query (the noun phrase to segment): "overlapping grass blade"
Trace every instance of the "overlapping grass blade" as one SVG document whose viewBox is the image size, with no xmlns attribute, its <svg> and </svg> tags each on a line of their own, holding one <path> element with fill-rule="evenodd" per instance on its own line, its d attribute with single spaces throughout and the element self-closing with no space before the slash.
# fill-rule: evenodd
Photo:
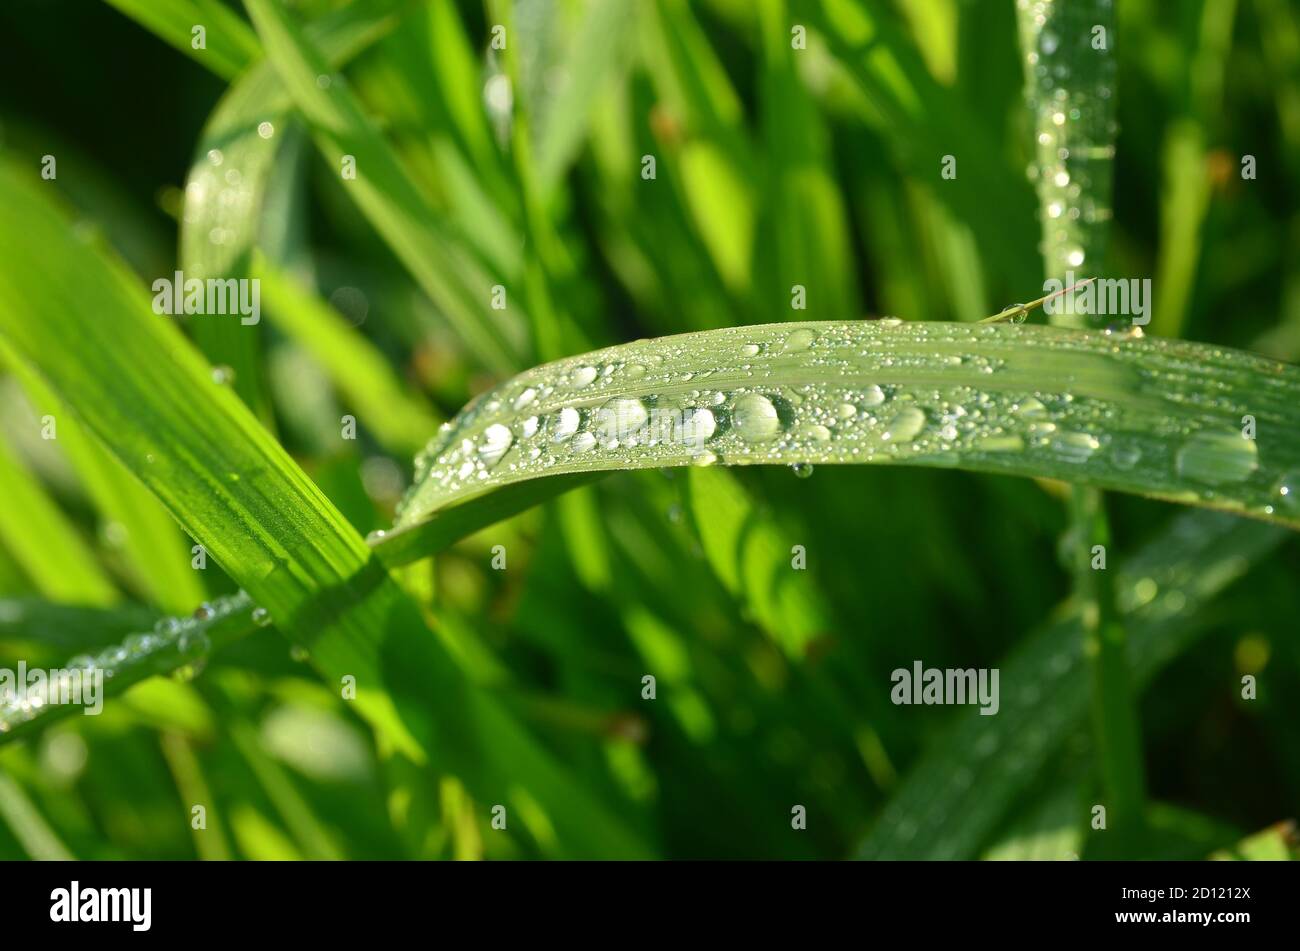
<svg viewBox="0 0 1300 951">
<path fill-rule="evenodd" d="M 119 596 L 113 584 L 104 573 L 89 545 L 40 484 L 13 455 L 0 439 L 0 493 L 6 501 L 0 507 L 0 540 L 12 554 L 38 591 L 49 599 L 90 606 L 105 606 L 117 601 Z M 39 545 L 29 543 L 39 538 Z"/>
<path fill-rule="evenodd" d="M 248 7 L 272 63 L 310 127 L 330 167 L 339 171 L 341 184 L 453 326 L 474 358 L 489 369 L 504 373 L 519 366 L 527 350 L 517 304 L 500 311 L 492 309 L 493 287 L 499 282 L 468 247 L 466 241 L 436 216 L 382 135 L 364 115 L 353 93 L 333 74 L 321 53 L 308 41 L 276 0 L 248 0 Z M 356 177 L 343 177 L 345 156 Z"/>
<path fill-rule="evenodd" d="M 859 857 L 867 859 L 973 859 L 992 831 L 1066 738 L 1084 728 L 1089 707 L 1088 668 L 1083 654 L 1084 626 L 1076 614 L 1035 634 L 1000 669 L 1001 704 L 997 716 L 982 716 L 975 710 L 963 713 L 943 740 L 917 765 L 880 816 Z M 1134 684 L 1143 684 L 1205 629 L 1204 606 L 1278 545 L 1286 535 L 1278 528 L 1214 513 L 1180 514 L 1169 529 L 1121 567 L 1117 590 L 1124 623 L 1128 631 Z"/>
<path fill-rule="evenodd" d="M 512 803 L 526 815 L 541 815 L 559 837 L 550 841 L 561 854 L 645 855 L 644 844 L 599 798 L 568 781 L 564 770 L 492 695 L 472 685 L 426 626 L 420 614 L 340 513 L 210 370 L 185 338 L 149 311 L 148 296 L 120 266 L 81 242 L 31 181 L 9 168 L 0 169 L 0 199 L 10 213 L 0 224 L 0 254 L 15 265 L 0 273 L 0 331 L 18 354 L 30 362 L 103 442 L 128 466 L 289 637 L 309 651 L 313 664 L 334 689 L 354 684 L 356 709 L 374 726 L 384 750 L 461 776 L 478 795 Z M 224 609 L 224 618 L 242 618 L 246 604 L 236 600 Z M 96 320 L 83 319 L 83 301 L 96 301 Z M 198 620 L 212 620 L 213 608 L 202 608 Z M 58 343 L 78 339 L 75 349 Z"/>
<path fill-rule="evenodd" d="M 109 4 L 146 27 L 175 48 L 194 59 L 225 79 L 233 79 L 256 59 L 260 51 L 256 36 L 246 21 L 219 0 L 104 0 Z M 198 48 L 194 30 L 196 26 L 204 26 L 203 46 Z"/>
</svg>

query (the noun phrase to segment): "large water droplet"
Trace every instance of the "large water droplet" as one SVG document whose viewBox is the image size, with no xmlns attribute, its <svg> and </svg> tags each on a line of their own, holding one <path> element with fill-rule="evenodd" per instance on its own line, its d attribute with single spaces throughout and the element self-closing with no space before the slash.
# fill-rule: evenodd
<svg viewBox="0 0 1300 951">
<path fill-rule="evenodd" d="M 596 379 L 598 372 L 594 367 L 588 366 L 583 366 L 574 371 L 572 376 L 571 383 L 574 388 L 581 388 L 587 386 Z"/>
<path fill-rule="evenodd" d="M 815 333 L 811 330 L 807 328 L 799 328 L 789 334 L 784 343 L 784 350 L 788 352 L 797 352 L 808 349 L 815 339 Z"/>
<path fill-rule="evenodd" d="M 494 423 L 486 428 L 477 450 L 479 457 L 485 465 L 494 466 L 504 455 L 509 449 L 513 442 L 513 435 L 508 427 L 499 423 Z"/>
<path fill-rule="evenodd" d="M 736 430 L 743 439 L 753 442 L 763 442 L 772 440 L 779 433 L 781 426 L 780 421 L 775 405 L 766 396 L 756 393 L 746 393 L 735 400 L 732 410 L 732 418 Z"/>
<path fill-rule="evenodd" d="M 863 390 L 862 399 L 863 405 L 870 407 L 878 406 L 885 402 L 886 396 L 881 387 L 875 384 L 870 384 Z"/>
<path fill-rule="evenodd" d="M 597 409 L 595 423 L 601 442 L 623 442 L 636 435 L 644 426 L 648 418 L 648 409 L 641 400 L 630 397 L 615 397 Z"/>
<path fill-rule="evenodd" d="M 907 406 L 902 409 L 894 416 L 883 433 L 881 438 L 898 444 L 911 442 L 923 430 L 927 418 L 924 411 L 914 406 Z"/>
<path fill-rule="evenodd" d="M 555 441 L 562 441 L 574 435 L 577 431 L 581 423 L 580 413 L 574 407 L 564 407 L 554 417 L 551 430 L 552 436 Z"/>
<path fill-rule="evenodd" d="M 1176 470 L 1181 477 L 1212 485 L 1239 482 L 1255 471 L 1258 465 L 1256 441 L 1244 437 L 1237 431 L 1201 431 L 1192 436 L 1176 454 Z"/>
</svg>

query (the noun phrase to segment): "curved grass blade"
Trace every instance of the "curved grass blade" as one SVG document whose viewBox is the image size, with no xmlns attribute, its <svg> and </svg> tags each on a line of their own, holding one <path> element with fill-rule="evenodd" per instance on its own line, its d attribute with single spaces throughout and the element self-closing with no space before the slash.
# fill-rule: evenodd
<svg viewBox="0 0 1300 951">
<path fill-rule="evenodd" d="M 395 527 L 405 530 L 444 508 L 510 484 L 548 475 L 695 464 L 852 463 L 910 464 L 1049 478 L 1236 512 L 1300 528 L 1300 439 L 1300 368 L 1227 348 L 1119 334 L 1026 325 L 879 322 L 782 324 L 717 330 L 631 343 L 537 367 L 480 396 L 445 426 L 417 460 L 416 483 L 403 502 Z M 1256 439 L 1243 438 L 1244 416 L 1254 417 Z"/>
</svg>

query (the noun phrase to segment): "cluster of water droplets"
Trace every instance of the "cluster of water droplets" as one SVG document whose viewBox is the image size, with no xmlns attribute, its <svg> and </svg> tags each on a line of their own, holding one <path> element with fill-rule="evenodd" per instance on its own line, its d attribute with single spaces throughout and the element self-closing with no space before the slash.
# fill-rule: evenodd
<svg viewBox="0 0 1300 951">
<path fill-rule="evenodd" d="M 77 655 L 62 665 L 63 672 L 81 671 L 83 676 L 101 672 L 105 682 L 124 677 L 128 678 L 139 669 L 151 674 L 170 669 L 178 679 L 187 680 L 197 676 L 205 666 L 212 646 L 210 634 L 214 625 L 246 613 L 252 627 L 265 627 L 272 622 L 266 609 L 253 606 L 248 596 L 241 592 L 200 604 L 189 617 L 170 616 L 159 619 L 150 631 L 129 634 L 120 643 L 109 646 L 94 654 Z M 27 690 L 0 703 L 0 733 L 5 733 L 18 724 L 35 719 L 46 707 L 55 690 L 67 695 L 65 687 L 57 682 L 40 691 Z"/>
<path fill-rule="evenodd" d="M 1109 220 L 1114 143 L 1117 129 L 1114 113 L 1115 59 L 1112 53 L 1114 17 L 1106 3 L 1108 22 L 1098 23 L 1088 4 L 1072 6 L 1057 0 L 1017 0 L 1025 60 L 1027 106 L 1035 121 L 1035 157 L 1027 172 L 1037 188 L 1043 223 L 1043 250 L 1049 275 L 1099 268 L 1105 228 L 1094 225 Z"/>
<path fill-rule="evenodd" d="M 890 318 L 875 321 L 734 328 L 628 345 L 540 367 L 483 394 L 447 425 L 417 459 L 415 484 L 399 509 L 398 527 L 418 521 L 440 507 L 501 484 L 549 474 L 606 469 L 717 464 L 785 464 L 806 477 L 815 463 L 891 462 L 971 467 L 1139 483 L 1155 494 L 1176 495 L 1179 487 L 1194 482 L 1198 496 L 1241 498 L 1243 485 L 1252 485 L 1257 507 L 1294 503 L 1297 489 L 1266 488 L 1258 444 L 1228 422 L 1247 411 L 1233 393 L 1213 386 L 1187 387 L 1187 373 L 1202 357 L 1131 331 L 1097 334 L 1021 326 L 906 323 Z M 1052 390 L 1015 383 L 1044 377 L 1039 365 L 1045 351 L 1059 358 L 1054 365 L 1102 384 L 1091 387 L 1052 377 Z M 1160 412 L 1132 404 L 1133 393 L 1167 391 L 1194 403 L 1194 412 Z"/>
</svg>

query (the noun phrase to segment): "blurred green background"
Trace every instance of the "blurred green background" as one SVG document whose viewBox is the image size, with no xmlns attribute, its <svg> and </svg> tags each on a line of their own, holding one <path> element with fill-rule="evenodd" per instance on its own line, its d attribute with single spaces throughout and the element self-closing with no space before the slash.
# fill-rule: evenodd
<svg viewBox="0 0 1300 951">
<path fill-rule="evenodd" d="M 1280 828 L 1300 803 L 1300 549 L 1291 537 L 1131 497 L 1108 497 L 1120 594 L 1137 651 L 1147 819 L 1131 840 L 1098 845 L 1087 824 L 1101 785 L 1088 724 L 1086 669 L 1077 664 L 1055 680 L 1053 644 L 1078 644 L 1061 544 L 1069 523 L 1062 485 L 920 469 L 822 466 L 806 481 L 781 468 L 711 474 L 709 483 L 670 472 L 619 474 L 482 533 L 408 572 L 435 628 L 476 676 L 494 684 L 531 730 L 657 857 L 796 858 L 881 857 L 1207 856 L 1219 852 L 1286 855 Z M 786 319 L 976 320 L 1041 293 L 1043 267 L 1030 166 L 1035 146 L 1013 0 L 830 2 L 563 0 L 301 3 L 292 15 L 335 38 L 347 85 L 395 151 L 449 248 L 510 290 L 510 309 L 438 297 L 287 112 L 254 235 L 239 234 L 296 287 L 235 341 L 191 320 L 194 340 L 361 533 L 387 527 L 422 441 L 474 394 L 537 362 L 641 337 Z M 269 629 L 172 678 L 148 680 L 91 717 L 74 717 L 0 750 L 0 857 L 157 858 L 549 857 L 569 854 L 536 815 L 493 830 L 490 809 L 450 775 L 398 790 L 365 724 Z M 1300 345 L 1300 10 L 1285 0 L 1129 0 L 1117 5 L 1116 153 L 1107 274 L 1153 278 L 1156 331 L 1296 360 Z M 239 4 L 8 0 L 0 9 L 0 159 L 34 171 L 47 153 L 58 157 L 57 192 L 87 233 L 110 244 L 147 285 L 180 267 L 188 181 L 216 139 L 203 130 L 260 51 Z M 235 588 L 215 563 L 193 572 L 188 540 L 141 546 L 63 442 L 40 439 L 41 397 L 4 359 L 0 411 L 0 665 L 53 665 Z M 889 704 L 890 671 L 919 659 L 933 667 L 1001 667 L 1002 714 Z M 91 604 L 39 570 L 49 523 L 102 585 Z M 464 321 L 498 321 L 516 346 L 483 356 L 459 332 Z M 794 582 L 773 582 L 798 543 L 810 565 Z M 391 419 L 365 399 L 385 386 L 401 394 Z M 709 491 L 736 501 L 735 523 L 719 523 Z M 210 20 L 206 51 L 188 48 L 193 18 Z M 326 341 L 313 323 L 323 305 L 339 334 Z M 807 310 L 790 311 L 794 283 L 810 288 Z M 339 438 L 342 415 L 357 415 L 358 439 Z M 492 545 L 508 548 L 509 570 L 491 570 Z M 956 180 L 940 179 L 943 154 L 961 162 Z M 1258 699 L 1240 697 L 1245 674 L 1259 678 Z M 191 829 L 193 804 L 206 805 L 207 829 Z M 507 24 L 506 50 L 492 49 L 493 25 Z M 644 674 L 657 676 L 657 699 L 641 699 Z M 792 829 L 792 806 L 806 807 L 807 829 Z M 1239 175 L 1249 153 L 1259 177 Z"/>
</svg>

